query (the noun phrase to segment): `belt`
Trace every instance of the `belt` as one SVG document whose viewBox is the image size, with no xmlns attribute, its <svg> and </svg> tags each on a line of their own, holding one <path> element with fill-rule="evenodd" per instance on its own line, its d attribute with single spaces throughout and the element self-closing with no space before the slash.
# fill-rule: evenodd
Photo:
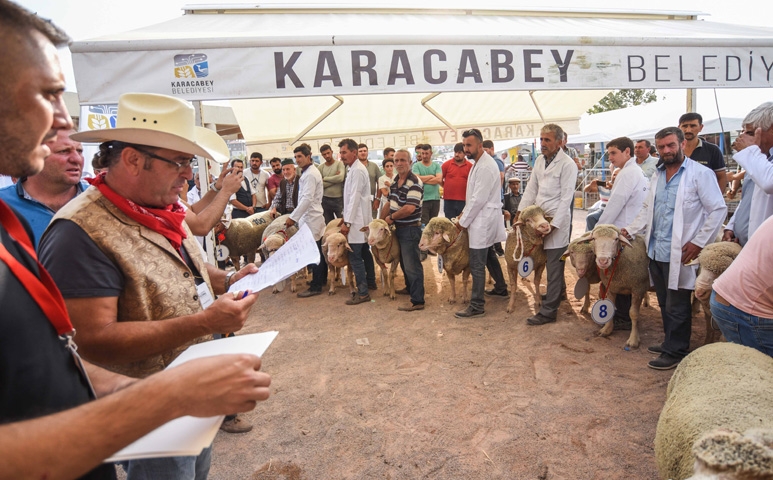
<svg viewBox="0 0 773 480">
<path fill-rule="evenodd" d="M 419 227 L 421 226 L 421 222 L 419 221 L 418 221 L 411 223 L 407 224 L 395 223 L 396 228 L 411 227 Z"/>
<path fill-rule="evenodd" d="M 731 306 L 731 304 L 718 293 L 715 290 L 715 300 L 719 303 L 725 306 Z"/>
</svg>

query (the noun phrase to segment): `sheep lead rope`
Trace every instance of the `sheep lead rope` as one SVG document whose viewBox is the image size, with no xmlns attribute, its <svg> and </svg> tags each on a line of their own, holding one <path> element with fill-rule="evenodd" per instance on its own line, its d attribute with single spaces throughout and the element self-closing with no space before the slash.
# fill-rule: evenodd
<svg viewBox="0 0 773 480">
<path fill-rule="evenodd" d="M 445 254 L 461 237 L 464 231 L 465 230 L 460 230 L 457 235 L 454 239 L 454 240 L 450 242 L 443 252 L 436 252 L 441 256 Z"/>
<path fill-rule="evenodd" d="M 516 262 L 520 262 L 523 257 L 524 259 L 524 245 L 520 228 L 520 225 L 516 225 L 516 235 L 517 243 L 513 253 L 513 257 Z M 538 244 L 535 243 L 530 250 L 526 253 L 526 257 L 530 256 Z M 519 256 L 516 255 L 519 245 L 521 249 L 521 255 Z"/>
<path fill-rule="evenodd" d="M 614 276 L 623 247 L 621 243 L 617 254 L 613 262 L 612 269 L 611 273 L 607 282 L 607 284 L 611 284 L 611 282 Z M 604 286 L 604 282 L 600 282 L 599 295 L 602 300 L 606 299 L 607 289 L 608 288 Z M 601 278 L 601 270 L 597 265 L 597 272 Z M 604 273 L 606 273 L 608 269 L 604 269 Z"/>
</svg>

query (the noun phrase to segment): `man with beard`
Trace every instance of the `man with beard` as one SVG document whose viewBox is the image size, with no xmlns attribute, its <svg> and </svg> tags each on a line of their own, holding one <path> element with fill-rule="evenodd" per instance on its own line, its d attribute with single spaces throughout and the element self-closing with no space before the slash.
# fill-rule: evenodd
<svg viewBox="0 0 773 480">
<path fill-rule="evenodd" d="M 282 178 L 272 203 L 270 211 L 273 219 L 280 215 L 289 214 L 293 212 L 298 203 L 299 184 L 298 180 L 296 167 L 292 159 L 287 158 L 281 161 L 281 172 Z"/>
<path fill-rule="evenodd" d="M 282 175 L 282 166 L 281 164 L 282 160 L 276 157 L 275 157 L 270 160 L 270 165 L 273 173 L 267 181 L 268 196 L 268 200 L 269 204 L 273 203 L 273 200 L 276 194 L 278 188 L 283 178 Z"/>
<path fill-rule="evenodd" d="M 689 158 L 713 171 L 716 176 L 720 191 L 724 192 L 727 185 L 727 175 L 725 162 L 721 150 L 715 145 L 700 139 L 698 135 L 703 130 L 702 116 L 696 112 L 686 113 L 680 117 L 678 125 L 684 135 L 685 141 L 684 154 Z"/>
<path fill-rule="evenodd" d="M 0 190 L 0 198 L 17 211 L 31 226 L 34 236 L 33 241 L 36 248 L 44 231 L 57 211 L 81 192 L 88 186 L 81 181 L 81 177 L 84 161 L 81 143 L 70 139 L 69 136 L 73 131 L 60 130 L 57 135 L 46 143 L 52 153 L 45 159 L 43 170 L 34 176 L 20 178 L 16 184 Z"/>
<path fill-rule="evenodd" d="M 662 164 L 652 176 L 649 192 L 642 209 L 632 224 L 621 230 L 627 236 L 644 233 L 649 259 L 649 272 L 655 287 L 663 322 L 665 338 L 662 344 L 649 347 L 647 351 L 660 356 L 647 364 L 651 368 L 661 370 L 673 369 L 688 353 L 691 331 L 691 295 L 695 287 L 697 265 L 686 265 L 696 258 L 704 246 L 712 241 L 721 228 L 727 209 L 713 172 L 703 167 L 684 155 L 685 136 L 678 127 L 669 127 L 661 130 L 655 135 L 656 145 Z"/>
</svg>

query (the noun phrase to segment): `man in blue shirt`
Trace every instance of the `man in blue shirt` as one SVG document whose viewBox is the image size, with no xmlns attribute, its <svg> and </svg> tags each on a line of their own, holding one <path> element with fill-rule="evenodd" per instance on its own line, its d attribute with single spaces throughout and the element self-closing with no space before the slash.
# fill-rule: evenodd
<svg viewBox="0 0 773 480">
<path fill-rule="evenodd" d="M 0 189 L 0 198 L 15 209 L 31 226 L 34 236 L 33 240 L 36 250 L 40 238 L 56 212 L 89 186 L 80 180 L 84 164 L 83 149 L 81 143 L 70 139 L 69 136 L 74 130 L 59 130 L 56 136 L 45 143 L 52 153 L 45 159 L 43 170 L 33 176 L 20 178 L 16 184 Z"/>
</svg>

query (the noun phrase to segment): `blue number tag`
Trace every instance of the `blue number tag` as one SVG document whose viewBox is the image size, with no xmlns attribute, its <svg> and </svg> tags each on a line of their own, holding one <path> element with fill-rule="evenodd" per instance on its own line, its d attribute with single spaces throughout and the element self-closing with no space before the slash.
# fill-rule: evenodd
<svg viewBox="0 0 773 480">
<path fill-rule="evenodd" d="M 443 272 L 444 265 L 444 261 L 442 255 L 438 254 L 437 257 L 437 262 L 438 272 L 442 274 Z"/>
<path fill-rule="evenodd" d="M 533 272 L 534 268 L 534 261 L 532 257 L 528 256 L 521 259 L 518 264 L 518 273 L 522 278 L 526 278 Z"/>
<path fill-rule="evenodd" d="M 595 302 L 591 311 L 591 316 L 594 322 L 600 325 L 603 325 L 612 320 L 615 312 L 615 308 L 614 303 L 607 299 L 602 299 Z"/>
<path fill-rule="evenodd" d="M 218 245 L 216 249 L 216 257 L 218 261 L 224 261 L 228 258 L 229 254 L 229 249 L 224 245 Z"/>
</svg>

